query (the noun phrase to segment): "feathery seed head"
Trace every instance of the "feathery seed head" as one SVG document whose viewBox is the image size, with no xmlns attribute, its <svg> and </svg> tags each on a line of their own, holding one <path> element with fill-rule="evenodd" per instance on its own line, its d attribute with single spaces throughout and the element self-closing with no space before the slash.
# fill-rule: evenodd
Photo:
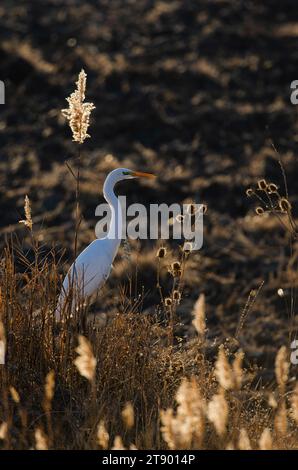
<svg viewBox="0 0 298 470">
<path fill-rule="evenodd" d="M 132 405 L 129 401 L 125 406 L 122 411 L 122 418 L 125 425 L 127 429 L 131 429 L 134 425 L 134 410 Z"/>
<path fill-rule="evenodd" d="M 265 428 L 262 433 L 259 440 L 259 446 L 260 450 L 272 450 L 272 438 L 271 433 L 269 428 Z"/>
<path fill-rule="evenodd" d="M 97 441 L 99 445 L 102 449 L 108 449 L 109 443 L 109 434 L 105 426 L 105 424 L 103 420 L 101 420 L 98 425 L 97 432 Z"/>
<path fill-rule="evenodd" d="M 199 335 L 204 335 L 206 329 L 205 308 L 205 296 L 202 292 L 197 300 L 194 306 L 192 313 L 193 318 L 192 323 L 196 330 Z"/>
<path fill-rule="evenodd" d="M 279 350 L 276 356 L 275 365 L 275 371 L 276 379 L 278 384 L 281 389 L 284 389 L 288 379 L 289 368 L 290 366 L 287 357 L 288 357 L 287 350 L 285 346 L 282 346 Z"/>
<path fill-rule="evenodd" d="M 67 109 L 63 109 L 62 112 L 63 116 L 68 120 L 73 136 L 73 141 L 77 142 L 81 145 L 85 140 L 91 136 L 87 133 L 89 125 L 90 117 L 91 113 L 95 108 L 94 104 L 90 102 L 84 102 L 85 98 L 86 86 L 86 80 L 87 76 L 84 70 L 82 69 L 79 75 L 78 80 L 76 83 L 77 88 L 67 99 L 69 106 Z"/>
<path fill-rule="evenodd" d="M 73 361 L 78 370 L 80 374 L 91 382 L 94 380 L 96 367 L 96 360 L 93 354 L 92 348 L 90 343 L 83 335 L 79 335 L 78 339 L 79 341 L 79 346 L 75 349 L 79 356 Z"/>
<path fill-rule="evenodd" d="M 20 220 L 19 223 L 23 224 L 27 227 L 28 227 L 31 232 L 32 230 L 33 224 L 31 212 L 31 207 L 29 198 L 26 194 L 25 199 L 24 206 L 25 218 L 24 220 Z"/>
</svg>

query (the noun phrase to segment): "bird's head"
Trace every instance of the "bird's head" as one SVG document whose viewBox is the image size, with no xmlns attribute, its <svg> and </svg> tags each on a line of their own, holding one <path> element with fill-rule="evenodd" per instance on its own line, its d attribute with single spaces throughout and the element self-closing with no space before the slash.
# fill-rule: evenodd
<svg viewBox="0 0 298 470">
<path fill-rule="evenodd" d="M 125 168 L 119 168 L 114 170 L 108 175 L 106 181 L 108 180 L 112 182 L 112 184 L 115 184 L 123 180 L 136 178 L 141 177 L 153 179 L 155 176 L 154 174 L 136 171 L 132 171 L 132 170 Z"/>
</svg>

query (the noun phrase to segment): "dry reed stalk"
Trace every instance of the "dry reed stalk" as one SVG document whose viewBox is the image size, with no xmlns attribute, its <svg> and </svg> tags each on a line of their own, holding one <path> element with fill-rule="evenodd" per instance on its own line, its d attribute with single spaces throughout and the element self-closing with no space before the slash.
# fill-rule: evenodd
<svg viewBox="0 0 298 470">
<path fill-rule="evenodd" d="M 20 398 L 19 394 L 16 389 L 12 386 L 9 387 L 11 398 L 12 396 L 13 401 L 17 404 L 21 403 L 20 402 Z"/>
<path fill-rule="evenodd" d="M 298 383 L 296 383 L 294 390 L 291 396 L 291 416 L 298 426 Z"/>
<path fill-rule="evenodd" d="M 31 206 L 30 201 L 28 196 L 26 194 L 25 199 L 24 206 L 25 218 L 24 220 L 20 220 L 19 222 L 29 228 L 30 231 L 32 231 L 33 225 L 31 210 Z"/>
<path fill-rule="evenodd" d="M 265 428 L 262 433 L 259 440 L 259 446 L 260 450 L 272 450 L 273 446 L 272 438 L 271 433 L 269 428 Z"/>
<path fill-rule="evenodd" d="M 213 424 L 218 435 L 221 437 L 225 434 L 228 420 L 229 410 L 228 404 L 225 398 L 224 390 L 220 390 L 219 393 L 215 394 L 211 399 L 208 404 L 207 414 L 209 421 Z"/>
<path fill-rule="evenodd" d="M 6 346 L 6 341 L 4 325 L 0 319 L 0 365 L 4 365 L 5 364 Z"/>
<path fill-rule="evenodd" d="M 82 69 L 78 77 L 76 84 L 77 87 L 75 91 L 66 99 L 69 105 L 68 109 L 63 109 L 62 112 L 63 115 L 69 122 L 73 137 L 73 141 L 77 142 L 81 145 L 85 140 L 91 136 L 87 133 L 89 125 L 91 112 L 95 109 L 94 103 L 89 102 L 85 102 L 86 82 L 87 76 L 84 70 Z"/>
<path fill-rule="evenodd" d="M 122 439 L 120 435 L 117 435 L 114 440 L 113 446 L 112 446 L 111 450 L 126 450 L 123 443 Z"/>
<path fill-rule="evenodd" d="M 36 428 L 35 431 L 35 446 L 36 450 L 48 450 L 48 446 L 47 437 L 41 428 Z"/>
<path fill-rule="evenodd" d="M 241 428 L 240 430 L 239 437 L 238 446 L 239 450 L 252 450 L 249 437 L 247 432 L 245 428 Z"/>
<path fill-rule="evenodd" d="M 187 378 L 183 378 L 180 386 L 176 394 L 176 400 L 178 404 L 176 413 L 171 409 L 163 410 L 160 415 L 161 419 L 161 431 L 164 439 L 170 449 L 191 449 L 193 444 L 196 448 L 200 448 L 204 435 L 204 425 L 205 403 L 202 397 L 195 378 L 194 377 L 189 380 Z"/>
<path fill-rule="evenodd" d="M 0 425 L 0 440 L 5 440 L 7 436 L 8 432 L 8 423 L 6 422 L 2 422 Z"/>
<path fill-rule="evenodd" d="M 283 400 L 279 406 L 276 413 L 274 420 L 274 428 L 277 434 L 281 436 L 285 436 L 287 432 L 288 427 L 287 412 L 286 404 L 284 400 Z"/>
<path fill-rule="evenodd" d="M 275 373 L 277 382 L 280 389 L 281 394 L 284 393 L 285 387 L 288 380 L 289 369 L 290 365 L 288 361 L 288 357 L 287 350 L 285 346 L 282 346 L 279 350 L 276 356 L 275 365 Z"/>
<path fill-rule="evenodd" d="M 83 335 L 79 335 L 78 339 L 79 341 L 79 345 L 76 349 L 78 356 L 74 361 L 74 363 L 78 370 L 80 375 L 84 377 L 92 383 L 95 377 L 96 365 L 96 360 L 93 354 L 92 348 L 90 343 Z"/>
<path fill-rule="evenodd" d="M 193 318 L 192 324 L 193 324 L 196 330 L 199 335 L 204 335 L 205 333 L 206 328 L 205 309 L 205 296 L 202 292 L 199 297 L 194 306 L 192 314 Z"/>
<path fill-rule="evenodd" d="M 103 420 L 101 420 L 98 425 L 97 430 L 97 441 L 99 446 L 103 449 L 108 449 L 109 443 L 109 434 L 105 426 L 105 424 Z"/>
<path fill-rule="evenodd" d="M 221 345 L 219 348 L 218 358 L 217 358 L 215 366 L 215 375 L 221 387 L 226 390 L 229 390 L 234 388 L 234 376 L 233 371 L 229 363 L 223 346 Z"/>
<path fill-rule="evenodd" d="M 53 370 L 47 374 L 45 381 L 45 385 L 44 390 L 45 388 L 45 393 L 44 408 L 48 411 L 52 410 L 51 409 L 51 404 L 53 399 L 55 386 L 55 374 Z"/>
<path fill-rule="evenodd" d="M 134 409 L 131 403 L 132 402 L 127 402 L 122 411 L 122 418 L 126 428 L 129 429 L 131 429 L 134 425 L 135 418 L 134 415 Z"/>
</svg>

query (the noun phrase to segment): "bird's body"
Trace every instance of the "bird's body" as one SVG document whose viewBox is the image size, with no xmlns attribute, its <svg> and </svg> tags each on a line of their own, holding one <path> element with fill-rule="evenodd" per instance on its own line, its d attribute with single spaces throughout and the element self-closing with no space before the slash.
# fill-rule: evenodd
<svg viewBox="0 0 298 470">
<path fill-rule="evenodd" d="M 122 214 L 120 204 L 118 199 L 114 192 L 114 187 L 116 183 L 124 179 L 131 179 L 139 176 L 150 177 L 154 176 L 146 173 L 134 172 L 125 168 L 121 168 L 110 172 L 104 183 L 103 192 L 105 198 L 109 204 L 111 209 L 112 215 L 108 233 L 106 237 L 92 241 L 79 255 L 71 266 L 64 280 L 56 309 L 56 320 L 60 321 L 62 316 L 64 307 L 67 299 L 71 304 L 73 309 L 81 301 L 89 298 L 101 288 L 109 276 L 113 262 L 121 242 L 122 220 Z M 67 298 L 71 295 L 71 299 Z"/>
</svg>

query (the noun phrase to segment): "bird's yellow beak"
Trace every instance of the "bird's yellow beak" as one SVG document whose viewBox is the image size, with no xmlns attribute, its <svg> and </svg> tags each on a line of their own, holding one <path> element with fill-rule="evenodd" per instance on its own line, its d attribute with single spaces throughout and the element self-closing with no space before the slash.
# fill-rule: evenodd
<svg viewBox="0 0 298 470">
<path fill-rule="evenodd" d="M 136 172 L 132 172 L 131 175 L 135 177 L 143 177 L 152 179 L 157 177 L 155 175 L 150 173 L 142 172 L 134 171 Z"/>
</svg>

